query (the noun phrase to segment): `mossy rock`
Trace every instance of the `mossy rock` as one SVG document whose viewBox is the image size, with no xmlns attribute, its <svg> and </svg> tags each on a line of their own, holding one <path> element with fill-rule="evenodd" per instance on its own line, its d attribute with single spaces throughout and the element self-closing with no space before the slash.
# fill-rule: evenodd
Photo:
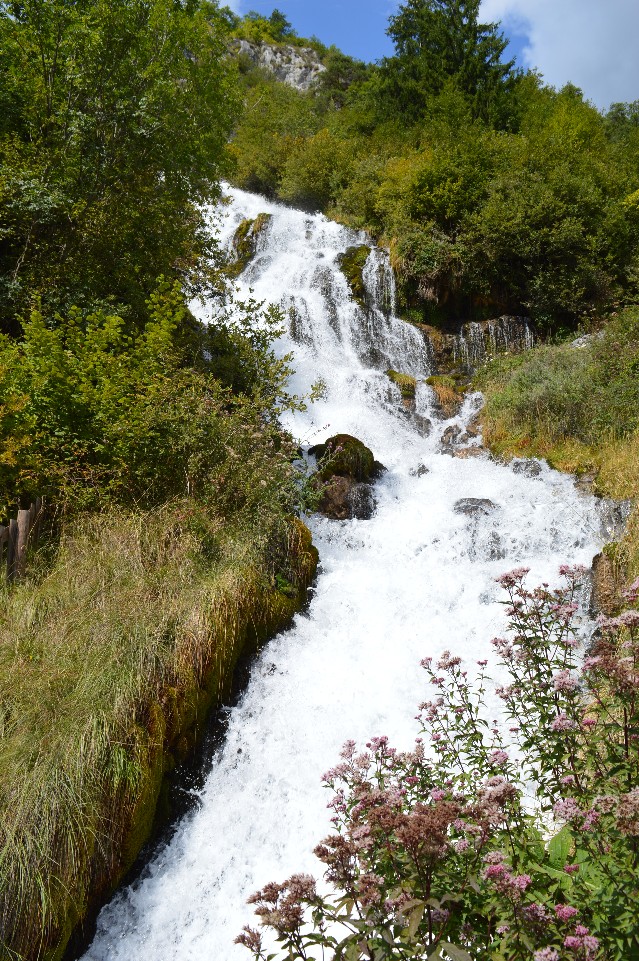
<svg viewBox="0 0 639 961">
<path fill-rule="evenodd" d="M 272 215 L 267 213 L 261 213 L 254 219 L 248 218 L 242 221 L 235 232 L 232 243 L 234 259 L 229 269 L 231 276 L 238 276 L 245 270 L 257 251 L 259 238 L 272 219 Z"/>
<path fill-rule="evenodd" d="M 371 450 L 355 437 L 347 434 L 339 434 L 330 438 L 324 443 L 311 448 L 310 452 L 316 456 L 319 462 L 318 477 L 321 481 L 326 481 L 335 476 L 347 477 L 357 482 L 366 482 L 374 478 L 380 469 Z"/>
<path fill-rule="evenodd" d="M 351 246 L 343 253 L 338 255 L 337 260 L 338 265 L 346 279 L 354 299 L 362 307 L 366 307 L 366 292 L 363 277 L 363 271 L 372 248 L 367 245 Z"/>
<path fill-rule="evenodd" d="M 389 378 L 400 390 L 402 398 L 411 399 L 415 399 L 417 381 L 415 377 L 391 369 L 387 369 L 386 374 Z"/>
</svg>

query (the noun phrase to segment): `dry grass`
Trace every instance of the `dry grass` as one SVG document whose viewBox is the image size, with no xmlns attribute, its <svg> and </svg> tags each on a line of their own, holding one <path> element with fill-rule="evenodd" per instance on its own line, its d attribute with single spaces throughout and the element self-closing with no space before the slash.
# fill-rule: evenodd
<svg viewBox="0 0 639 961">
<path fill-rule="evenodd" d="M 272 587 L 275 568 L 264 559 L 299 554 L 298 571 L 281 568 L 287 580 L 310 578 L 314 560 L 294 528 L 291 545 L 258 543 L 243 532 L 233 532 L 192 505 L 175 505 L 153 514 L 103 516 L 86 520 L 64 538 L 53 570 L 39 581 L 4 590 L 0 636 L 0 942 L 28 958 L 40 957 L 40 946 L 63 945 L 93 895 L 105 894 L 127 868 L 149 831 L 168 751 L 229 683 L 235 661 L 245 643 L 252 643 L 292 612 L 296 603 Z"/>
</svg>

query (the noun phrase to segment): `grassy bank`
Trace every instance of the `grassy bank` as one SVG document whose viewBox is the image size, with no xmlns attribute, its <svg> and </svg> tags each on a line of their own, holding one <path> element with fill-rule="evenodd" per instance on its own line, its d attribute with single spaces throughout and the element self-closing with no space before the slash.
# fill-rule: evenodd
<svg viewBox="0 0 639 961">
<path fill-rule="evenodd" d="M 114 513 L 77 520 L 64 534 L 58 556 L 47 573 L 3 594 L 0 633 L 0 943 L 4 942 L 4 957 L 59 958 L 73 928 L 90 907 L 106 897 L 128 869 L 151 830 L 163 776 L 192 747 L 207 710 L 227 694 L 238 657 L 284 625 L 301 603 L 317 562 L 307 530 L 297 521 L 249 530 L 231 526 L 192 501 L 183 500 L 149 513 Z"/>
<path fill-rule="evenodd" d="M 593 477 L 593 488 L 597 494 L 618 499 L 639 499 L 639 308 L 630 308 L 612 317 L 601 332 L 591 337 L 584 346 L 575 347 L 571 344 L 543 345 L 520 355 L 499 357 L 484 367 L 476 376 L 476 385 L 487 397 L 482 417 L 485 442 L 498 457 L 524 456 L 545 458 L 556 469 Z M 622 553 L 628 576 L 639 574 L 639 512 L 635 511 L 622 546 Z"/>
</svg>

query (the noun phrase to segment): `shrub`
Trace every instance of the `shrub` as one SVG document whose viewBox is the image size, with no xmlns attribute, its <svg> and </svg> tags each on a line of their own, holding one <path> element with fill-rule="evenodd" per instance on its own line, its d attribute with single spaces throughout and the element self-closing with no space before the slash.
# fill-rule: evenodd
<svg viewBox="0 0 639 961">
<path fill-rule="evenodd" d="M 275 310 L 263 311 L 253 302 L 237 305 L 236 318 L 232 323 L 221 314 L 210 328 L 199 327 L 187 313 L 179 286 L 162 283 L 148 305 L 149 321 L 138 334 L 128 332 L 122 317 L 98 312 L 85 317 L 75 309 L 52 327 L 38 310 L 25 322 L 23 342 L 0 339 L 0 378 L 4 388 L 0 419 L 0 504 L 4 513 L 21 499 L 43 495 L 68 512 L 114 504 L 149 508 L 175 496 L 195 496 L 216 511 L 254 516 L 263 512 L 293 511 L 300 494 L 291 462 L 294 452 L 292 442 L 280 429 L 276 419 L 283 406 L 296 405 L 297 399 L 286 395 L 287 359 L 277 360 L 269 347 L 280 316 Z"/>
<path fill-rule="evenodd" d="M 364 752 L 348 741 L 339 764 L 325 775 L 336 832 L 317 847 L 331 891 L 321 895 L 310 877 L 296 874 L 282 884 L 270 884 L 251 898 L 261 922 L 273 931 L 281 948 L 268 958 L 311 958 L 319 947 L 334 959 L 434 958 L 557 961 L 564 959 L 625 961 L 639 957 L 639 926 L 636 915 L 639 820 L 639 762 L 637 752 L 639 710 L 639 579 L 625 594 L 630 608 L 614 619 L 603 618 L 585 661 L 580 653 L 577 598 L 584 569 L 561 568 L 566 586 L 553 591 L 546 584 L 532 591 L 525 586 L 526 569 L 516 570 L 499 578 L 508 595 L 509 637 L 492 640 L 509 682 L 496 690 L 503 701 L 508 729 L 489 719 L 486 695 L 489 680 L 485 660 L 473 685 L 459 658 L 446 652 L 434 666 L 431 657 L 422 662 L 437 695 L 420 706 L 421 733 L 430 739 L 430 751 L 419 737 L 412 752 L 399 753 L 382 737 L 372 739 Z M 238 939 L 260 960 L 268 957 L 259 932 L 247 927 Z"/>
</svg>

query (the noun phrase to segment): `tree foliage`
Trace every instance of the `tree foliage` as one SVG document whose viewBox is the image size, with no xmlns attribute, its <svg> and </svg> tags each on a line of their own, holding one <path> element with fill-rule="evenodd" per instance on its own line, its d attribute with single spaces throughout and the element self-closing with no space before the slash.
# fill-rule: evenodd
<svg viewBox="0 0 639 961">
<path fill-rule="evenodd" d="M 497 103 L 512 75 L 514 60 L 502 61 L 508 42 L 499 31 L 498 24 L 479 22 L 480 0 L 407 0 L 390 19 L 388 33 L 395 45 L 395 56 L 385 60 L 382 69 L 385 90 L 396 108 L 412 120 L 418 120 L 426 112 L 429 98 L 438 95 L 449 80 L 453 80 L 471 100 L 476 115 L 488 117 L 494 114 Z"/>
<path fill-rule="evenodd" d="M 405 4 L 392 21 L 398 44 L 398 53 L 379 67 L 345 63 L 327 52 L 322 55 L 329 68 L 313 91 L 302 95 L 257 72 L 245 75 L 246 108 L 231 145 L 237 183 L 306 208 L 319 209 L 354 228 L 365 229 L 390 248 L 398 280 L 400 311 L 409 319 L 438 324 L 508 313 L 531 316 L 543 331 L 570 328 L 619 304 L 633 303 L 639 295 L 639 130 L 636 105 L 616 105 L 604 116 L 571 84 L 558 91 L 544 85 L 535 73 L 518 74 L 500 60 L 504 45 L 496 25 L 479 23 L 477 4 L 422 3 Z M 419 32 L 434 16 L 439 26 L 422 45 Z M 441 59 L 432 52 L 434 44 L 447 42 L 451 52 Z M 407 84 L 404 101 L 394 83 Z"/>
<path fill-rule="evenodd" d="M 0 320 L 4 330 L 17 331 L 16 317 L 37 294 L 45 305 L 64 310 L 73 305 L 117 304 L 139 321 L 157 277 L 162 273 L 188 279 L 206 251 L 207 240 L 197 205 L 213 194 L 220 169 L 220 160 L 235 108 L 233 72 L 224 56 L 226 24 L 216 5 L 205 0 L 89 0 L 80 4 L 61 0 L 25 0 L 0 4 L 1 95 L 3 107 L 0 131 L 0 204 L 3 210 L 3 228 L 0 237 Z"/>
</svg>

